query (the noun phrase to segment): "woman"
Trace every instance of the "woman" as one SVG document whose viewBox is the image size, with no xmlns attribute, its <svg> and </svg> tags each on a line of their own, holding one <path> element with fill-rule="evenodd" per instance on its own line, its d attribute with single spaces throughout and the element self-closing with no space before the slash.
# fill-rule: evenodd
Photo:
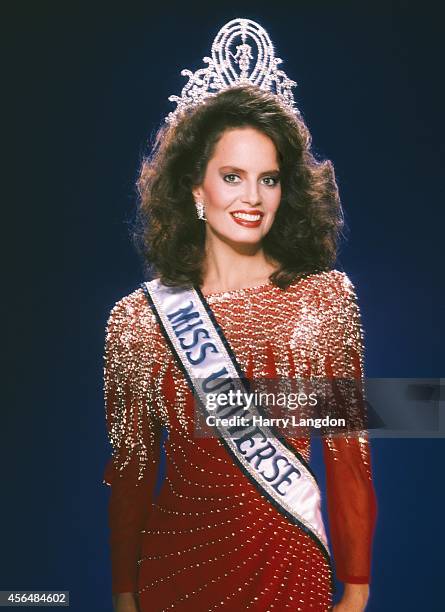
<svg viewBox="0 0 445 612">
<path fill-rule="evenodd" d="M 273 609 L 363 611 L 369 593 L 371 548 L 376 512 L 368 442 L 365 433 L 323 437 L 330 533 L 337 578 L 346 584 L 341 602 L 332 608 L 332 566 L 319 517 L 312 524 L 280 507 L 258 475 L 245 471 L 225 442 L 218 437 L 204 438 L 195 436 L 194 387 L 166 319 L 148 283 L 120 300 L 109 315 L 104 368 L 107 422 L 114 451 L 103 480 L 111 486 L 110 517 L 113 593 L 116 611 Z M 247 83 L 237 83 L 186 109 L 159 132 L 152 156 L 143 161 L 138 186 L 140 194 L 138 243 L 159 288 L 181 292 L 192 289 L 227 346 L 227 364 L 232 359 L 246 379 L 313 377 L 361 378 L 363 374 L 363 334 L 354 289 L 346 274 L 332 268 L 343 219 L 332 163 L 316 161 L 310 149 L 310 135 L 300 114 L 290 112 L 276 95 Z M 309 474 L 310 438 L 288 436 L 285 444 L 297 466 L 290 471 Z M 287 470 L 276 489 L 280 495 L 295 484 Z M 160 456 L 164 455 L 166 467 L 160 469 Z M 192 346 L 179 338 L 182 347 Z"/>
</svg>

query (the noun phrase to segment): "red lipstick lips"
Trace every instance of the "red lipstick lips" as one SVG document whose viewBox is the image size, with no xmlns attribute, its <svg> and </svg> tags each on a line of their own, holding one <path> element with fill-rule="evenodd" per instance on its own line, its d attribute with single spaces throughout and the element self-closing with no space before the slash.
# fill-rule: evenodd
<svg viewBox="0 0 445 612">
<path fill-rule="evenodd" d="M 251 228 L 255 228 L 260 226 L 264 213 L 257 211 L 236 210 L 230 213 L 235 222 L 240 225 L 244 227 Z M 235 214 L 243 215 L 241 216 L 235 216 Z M 246 218 L 251 216 L 252 220 Z"/>
</svg>

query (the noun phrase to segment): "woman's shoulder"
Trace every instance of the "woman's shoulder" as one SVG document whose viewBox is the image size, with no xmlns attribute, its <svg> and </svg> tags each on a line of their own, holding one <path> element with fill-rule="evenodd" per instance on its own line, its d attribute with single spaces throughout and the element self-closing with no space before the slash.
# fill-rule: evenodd
<svg viewBox="0 0 445 612">
<path fill-rule="evenodd" d="M 293 282 L 289 288 L 299 292 L 303 287 L 309 293 L 315 294 L 319 297 L 332 298 L 343 298 L 349 295 L 355 295 L 355 288 L 351 280 L 346 272 L 336 269 L 332 269 L 327 271 L 322 271 L 310 274 Z"/>
<path fill-rule="evenodd" d="M 136 330 L 142 326 L 151 325 L 155 320 L 142 288 L 142 286 L 125 295 L 115 302 L 108 315 L 107 328 L 109 332 L 113 330 L 126 331 Z"/>
</svg>

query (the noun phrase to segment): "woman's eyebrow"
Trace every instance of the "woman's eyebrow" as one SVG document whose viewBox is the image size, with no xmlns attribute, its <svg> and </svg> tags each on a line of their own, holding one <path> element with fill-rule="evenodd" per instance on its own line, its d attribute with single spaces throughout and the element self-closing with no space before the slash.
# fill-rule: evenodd
<svg viewBox="0 0 445 612">
<path fill-rule="evenodd" d="M 227 165 L 219 168 L 220 171 L 225 171 L 229 170 L 240 174 L 244 174 L 247 172 L 246 171 L 240 168 L 233 166 Z M 262 172 L 259 176 L 274 174 L 279 174 L 279 171 L 280 172 L 278 168 L 273 169 Z"/>
</svg>

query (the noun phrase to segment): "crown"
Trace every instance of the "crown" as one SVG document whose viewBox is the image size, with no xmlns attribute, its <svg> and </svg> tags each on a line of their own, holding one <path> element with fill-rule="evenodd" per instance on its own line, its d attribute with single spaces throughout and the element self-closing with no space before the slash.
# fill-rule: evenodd
<svg viewBox="0 0 445 612">
<path fill-rule="evenodd" d="M 168 99 L 177 103 L 176 109 L 168 114 L 164 121 L 170 124 L 175 123 L 186 109 L 200 105 L 207 98 L 216 95 L 219 91 L 245 84 L 251 84 L 275 94 L 280 102 L 287 110 L 298 114 L 291 88 L 298 84 L 289 79 L 284 71 L 277 69 L 282 59 L 275 57 L 273 45 L 267 32 L 255 21 L 238 18 L 230 21 L 220 29 L 212 44 L 211 57 L 204 56 L 203 60 L 207 67 L 199 69 L 195 72 L 185 69 L 181 71 L 181 75 L 189 77 L 189 80 L 183 88 L 180 96 L 171 95 Z"/>
</svg>

